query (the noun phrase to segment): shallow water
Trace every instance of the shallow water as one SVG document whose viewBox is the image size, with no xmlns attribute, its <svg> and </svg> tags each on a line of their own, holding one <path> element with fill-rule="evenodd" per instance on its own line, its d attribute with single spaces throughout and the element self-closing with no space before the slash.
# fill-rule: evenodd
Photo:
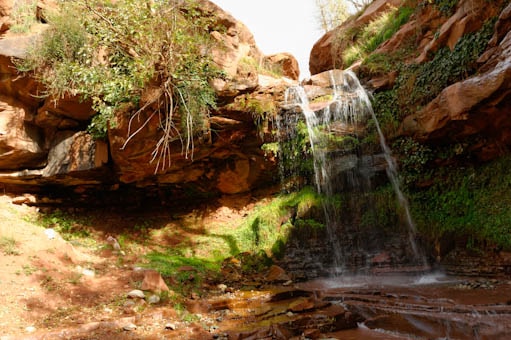
<svg viewBox="0 0 511 340">
<path fill-rule="evenodd" d="M 320 279 L 296 284 L 292 287 L 270 287 L 264 292 L 247 292 L 235 298 L 245 301 L 243 306 L 231 301 L 232 310 L 235 314 L 249 318 L 250 322 L 239 323 L 239 318 L 229 328 L 247 330 L 265 327 L 279 327 L 284 328 L 292 324 L 296 335 L 297 326 L 306 325 L 304 329 L 321 328 L 324 339 L 481 339 L 490 340 L 511 339 L 511 281 L 480 278 L 469 278 L 448 276 L 438 272 L 420 275 L 401 274 L 373 275 L 354 275 Z M 347 327 L 342 319 L 355 315 L 359 322 Z M 335 322 L 335 330 L 329 325 L 324 324 L 325 317 L 330 318 L 341 319 L 341 323 Z M 333 314 L 328 314 L 332 307 L 337 311 Z M 339 310 L 345 310 L 347 314 L 339 314 Z"/>
</svg>

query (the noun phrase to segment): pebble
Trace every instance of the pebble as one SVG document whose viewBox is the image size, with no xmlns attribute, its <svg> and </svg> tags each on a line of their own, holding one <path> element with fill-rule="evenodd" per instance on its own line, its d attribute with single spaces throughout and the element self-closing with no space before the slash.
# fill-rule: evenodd
<svg viewBox="0 0 511 340">
<path fill-rule="evenodd" d="M 95 272 L 92 270 L 87 269 L 83 269 L 82 274 L 87 277 L 93 277 L 95 276 Z"/>
<path fill-rule="evenodd" d="M 166 325 L 165 323 L 165 329 L 168 330 L 176 330 L 177 328 L 175 324 L 171 323 L 167 323 Z"/>
<path fill-rule="evenodd" d="M 135 324 L 131 323 L 129 324 L 128 324 L 124 326 L 123 325 L 123 330 L 126 331 L 133 331 L 137 329 L 137 326 Z"/>
<path fill-rule="evenodd" d="M 147 300 L 148 303 L 151 304 L 156 304 L 160 302 L 160 297 L 157 295 L 151 295 Z"/>
<path fill-rule="evenodd" d="M 224 284 L 218 284 L 217 287 L 222 293 L 225 293 L 226 289 L 227 291 L 228 286 Z"/>
<path fill-rule="evenodd" d="M 29 333 L 32 333 L 36 331 L 36 328 L 33 326 L 29 326 L 25 328 L 25 331 Z"/>
<path fill-rule="evenodd" d="M 140 290 L 132 290 L 126 295 L 130 298 L 137 298 L 144 299 L 145 297 L 144 292 Z"/>
<path fill-rule="evenodd" d="M 45 228 L 44 232 L 48 239 L 51 240 L 55 239 L 57 235 L 56 231 L 54 229 L 50 228 L 46 229 Z"/>
</svg>

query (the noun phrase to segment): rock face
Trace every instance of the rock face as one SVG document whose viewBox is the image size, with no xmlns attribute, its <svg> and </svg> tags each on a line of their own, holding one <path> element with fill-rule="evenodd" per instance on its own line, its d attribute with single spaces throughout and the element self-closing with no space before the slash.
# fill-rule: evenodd
<svg viewBox="0 0 511 340">
<path fill-rule="evenodd" d="M 18 75 L 12 58 L 23 58 L 27 50 L 37 37 L 38 33 L 15 35 L 8 31 L 0 39 L 0 183 L 11 187 L 29 185 L 43 189 L 49 185 L 76 188 L 79 193 L 89 186 L 100 185 L 116 189 L 121 185 L 158 188 L 159 193 L 166 187 L 191 187 L 186 192 L 204 193 L 237 194 L 273 182 L 275 163 L 267 160 L 260 147 L 269 135 L 268 126 L 256 126 L 276 112 L 274 103 L 281 100 L 285 88 L 300 75 L 295 57 L 285 53 L 266 57 L 259 50 L 251 33 L 246 26 L 211 2 L 204 0 L 201 7 L 202 15 L 209 17 L 220 30 L 209 32 L 216 43 L 211 52 L 214 61 L 228 76 L 224 79 L 216 79 L 212 84 L 219 98 L 218 108 L 205 123 L 204 133 L 195 140 L 193 152 L 183 155 L 181 142 L 171 144 L 170 165 L 164 170 L 156 169 L 158 158 L 151 163 L 152 153 L 161 135 L 158 117 L 143 111 L 139 121 L 132 121 L 131 131 L 138 129 L 149 119 L 140 132 L 126 143 L 129 136 L 129 108 L 116 114 L 115 123 L 110 128 L 107 141 L 94 140 L 85 130 L 95 112 L 91 108 L 91 103 L 69 96 L 57 99 L 40 96 L 44 89 L 31 77 Z M 16 1 L 0 1 L 0 24 L 4 32 L 10 26 L 9 15 Z M 285 78 L 281 79 L 261 75 L 258 70 L 262 64 L 270 70 L 281 69 Z M 38 1 L 36 16 L 44 22 L 42 9 L 55 6 L 54 1 Z M 40 32 L 47 27 L 39 22 L 33 32 Z M 163 201 L 174 194 L 159 194 Z"/>
<path fill-rule="evenodd" d="M 443 141 L 451 139 L 461 139 L 476 135 L 485 139 L 484 144 L 475 146 L 474 151 L 480 160 L 490 160 L 504 153 L 511 143 L 511 121 L 508 115 L 511 108 L 511 34 L 505 28 L 509 28 L 511 24 L 511 4 L 501 14 L 495 26 L 496 30 L 487 51 L 479 60 L 481 62 L 480 73 L 475 76 L 456 83 L 444 89 L 437 97 L 421 110 L 405 119 L 402 126 L 402 133 L 411 135 L 418 140 L 427 141 Z"/>
<path fill-rule="evenodd" d="M 464 162 L 480 163 L 508 155 L 511 145 L 511 83 L 510 79 L 511 69 L 511 5 L 508 1 L 458 0 L 449 11 L 441 11 L 433 2 L 419 1 L 406 3 L 417 6 L 407 23 L 403 24 L 393 36 L 376 48 L 364 62 L 355 63 L 352 68 L 360 77 L 365 86 L 375 93 L 386 90 L 385 95 L 396 95 L 397 103 L 388 102 L 383 104 L 398 106 L 405 117 L 401 116 L 400 127 L 387 138 L 408 137 L 429 147 L 436 152 L 443 148 L 451 150 L 457 145 L 462 145 L 463 156 L 449 156 L 434 154 L 435 159 L 429 163 L 437 166 L 448 163 L 451 167 Z M 357 21 L 366 16 L 367 12 L 361 16 L 348 22 L 328 33 L 317 42 L 311 53 L 310 69 L 313 76 L 309 86 L 325 82 L 324 71 L 342 66 L 341 53 L 353 40 L 349 33 L 360 29 L 364 25 Z M 477 275 L 509 275 L 509 255 L 500 253 L 477 256 L 461 253 L 457 244 L 445 248 L 446 258 L 437 258 L 450 274 Z M 488 20 L 494 20 L 493 35 L 486 45 L 487 35 L 481 48 L 469 64 L 463 65 L 468 71 L 451 79 L 440 88 L 431 90 L 427 85 L 421 86 L 414 77 L 419 77 L 424 70 L 433 74 L 447 73 L 446 68 L 437 68 L 434 62 L 451 62 L 449 58 L 466 58 L 458 44 L 465 37 L 482 37 L 482 27 Z M 396 260 L 386 248 L 372 259 L 373 263 L 385 265 Z M 426 99 L 421 103 L 406 102 L 416 89 L 425 92 Z M 289 261 L 286 268 L 296 268 L 305 276 L 311 272 L 307 266 L 297 262 Z M 298 257 L 307 258 L 297 236 L 292 250 Z M 323 246 L 318 237 L 311 237 L 310 245 L 320 253 Z M 385 10 L 384 1 L 374 1 L 370 7 L 380 6 L 376 12 Z M 450 56 L 440 60 L 433 58 L 439 50 Z M 388 67 L 396 64 L 392 58 L 397 58 L 405 67 Z M 324 259 L 308 256 L 312 260 L 324 263 Z M 350 259 L 356 260 L 357 254 L 350 252 Z M 356 231 L 348 232 L 350 238 L 354 238 Z M 371 233 L 365 242 L 372 242 Z M 441 157 L 452 157 L 447 160 Z M 422 71 L 414 73 L 418 68 Z"/>
<path fill-rule="evenodd" d="M 276 66 L 280 69 L 276 71 L 281 71 L 283 76 L 287 77 L 293 80 L 298 80 L 300 73 L 298 62 L 290 53 L 285 53 L 273 54 L 275 55 L 266 56 L 264 60 L 266 64 L 274 65 L 278 65 Z"/>
<path fill-rule="evenodd" d="M 507 118 L 510 107 L 510 46 L 511 8 L 509 4 L 505 7 L 503 1 L 495 1 L 490 7 L 486 1 L 476 0 L 460 0 L 449 15 L 441 12 L 435 6 L 423 4 L 396 33 L 374 51 L 374 55 L 391 53 L 403 48 L 409 39 L 414 39 L 417 49 L 416 55 L 403 61 L 408 64 L 420 64 L 430 61 L 431 55 L 441 48 L 446 47 L 452 50 L 461 37 L 479 30 L 485 21 L 493 17 L 497 17 L 494 36 L 477 62 L 477 71 L 475 75 L 455 83 L 442 90 L 439 95 L 416 112 L 405 118 L 397 135 L 406 135 L 423 142 L 446 145 L 451 141 L 477 137 L 481 142 L 471 146 L 471 152 L 480 160 L 490 160 L 506 152 L 511 144 L 511 120 Z M 365 20 L 371 20 L 391 6 L 401 4 L 389 1 L 374 1 L 360 17 L 347 22 L 324 36 L 316 43 L 311 52 L 310 70 L 313 75 L 342 65 L 341 53 L 352 42 L 347 33 L 363 26 Z M 373 91 L 392 89 L 399 74 L 395 69 L 363 79 Z M 338 41 L 342 35 L 346 39 Z"/>
<path fill-rule="evenodd" d="M 354 42 L 352 41 L 338 39 L 343 32 L 366 24 L 391 7 L 396 7 L 402 4 L 404 0 L 377 0 L 372 2 L 360 16 L 349 20 L 342 25 L 328 32 L 315 43 L 310 53 L 309 70 L 312 75 L 333 69 L 343 69 L 344 67 L 340 54 Z"/>
</svg>

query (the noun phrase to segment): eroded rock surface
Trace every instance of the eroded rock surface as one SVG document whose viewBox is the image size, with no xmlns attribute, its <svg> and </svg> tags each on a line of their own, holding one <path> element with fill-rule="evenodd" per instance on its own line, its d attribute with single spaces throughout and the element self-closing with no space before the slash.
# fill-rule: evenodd
<svg viewBox="0 0 511 340">
<path fill-rule="evenodd" d="M 151 112 L 142 112 L 138 118 L 130 121 L 130 113 L 137 109 L 129 106 L 116 114 L 115 124 L 111 124 L 106 142 L 93 139 L 85 130 L 94 113 L 91 103 L 69 95 L 62 98 L 43 97 L 44 89 L 33 77 L 18 74 L 13 58 L 22 58 L 46 25 L 39 23 L 32 33 L 14 35 L 8 31 L 0 40 L 0 106 L 2 113 L 0 143 L 0 182 L 12 185 L 34 185 L 41 186 L 52 184 L 71 187 L 80 185 L 105 184 L 118 188 L 115 184 L 126 184 L 144 187 L 193 185 L 195 192 L 212 192 L 231 194 L 245 192 L 273 181 L 274 161 L 268 162 L 260 147 L 270 133 L 269 126 L 256 126 L 277 112 L 274 103 L 280 101 L 289 82 L 297 79 L 299 72 L 296 58 L 286 53 L 265 57 L 259 49 L 252 34 L 245 25 L 211 2 L 204 0 L 201 7 L 202 14 L 212 19 L 215 27 L 222 28 L 209 32 L 216 42 L 211 52 L 213 59 L 226 74 L 225 79 L 216 79 L 213 84 L 219 98 L 219 106 L 204 123 L 203 133 L 198 135 L 190 149 L 184 151 L 180 139 L 173 142 L 165 158 L 152 154 L 162 134 L 159 117 Z M 9 17 L 14 1 L 2 1 L 0 6 L 1 27 L 9 27 Z M 261 66 L 282 71 L 287 80 L 261 75 L 258 70 Z M 44 23 L 44 9 L 54 7 L 54 1 L 38 1 L 36 18 Z M 157 84 L 151 84 L 140 100 L 151 96 L 151 91 L 157 89 Z M 132 135 L 138 128 L 142 129 Z"/>
</svg>

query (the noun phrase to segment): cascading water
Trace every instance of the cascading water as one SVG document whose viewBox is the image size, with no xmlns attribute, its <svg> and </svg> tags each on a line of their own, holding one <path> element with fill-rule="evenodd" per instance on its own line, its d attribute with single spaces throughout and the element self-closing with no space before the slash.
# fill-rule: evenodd
<svg viewBox="0 0 511 340">
<path fill-rule="evenodd" d="M 379 138 L 379 142 L 386 165 L 385 169 L 403 213 L 408 232 L 408 242 L 416 261 L 425 264 L 415 242 L 416 229 L 411 216 L 408 202 L 399 185 L 396 163 L 393 159 L 373 110 L 369 96 L 353 72 L 336 70 L 329 73 L 331 92 L 329 102 L 320 109 L 312 110 L 305 88 L 301 86 L 295 86 L 288 89 L 285 95 L 285 107 L 299 107 L 305 120 L 313 162 L 314 172 L 314 181 L 317 191 L 327 197 L 331 197 L 341 190 L 367 191 L 370 186 L 370 177 L 375 173 L 368 164 L 374 161 L 374 156 L 362 155 L 360 150 L 357 146 L 360 142 L 359 134 L 364 128 L 369 118 L 373 119 Z M 343 212 L 327 201 L 323 206 L 325 215 L 326 228 L 329 244 L 332 248 L 332 273 L 337 274 L 345 271 L 345 260 L 347 256 L 351 256 L 345 248 L 343 239 L 350 236 L 342 234 L 343 226 Z M 299 118 L 295 115 L 293 121 L 296 125 Z M 343 146 L 338 148 L 339 141 L 343 142 Z M 338 180 L 341 172 L 343 180 Z M 364 243 L 358 239 L 357 243 Z M 286 124 L 293 123 L 288 120 Z"/>
</svg>

